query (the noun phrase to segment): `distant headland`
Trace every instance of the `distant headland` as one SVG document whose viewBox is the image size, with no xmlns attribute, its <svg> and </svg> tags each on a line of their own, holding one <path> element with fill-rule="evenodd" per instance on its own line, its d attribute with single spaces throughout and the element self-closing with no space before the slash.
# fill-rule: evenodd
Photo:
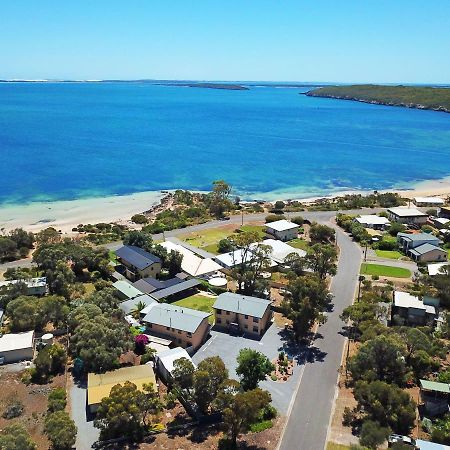
<svg viewBox="0 0 450 450">
<path fill-rule="evenodd" d="M 374 104 L 440 111 L 450 113 L 450 88 L 417 86 L 392 86 L 368 84 L 366 85 L 332 86 L 326 86 L 311 90 L 304 94 L 308 96 L 339 99 L 356 101 Z"/>
<path fill-rule="evenodd" d="M 249 90 L 249 88 L 245 86 L 238 84 L 216 83 L 181 83 L 164 83 L 164 85 L 169 86 L 186 87 L 201 88 L 212 89 L 235 90 Z"/>
</svg>

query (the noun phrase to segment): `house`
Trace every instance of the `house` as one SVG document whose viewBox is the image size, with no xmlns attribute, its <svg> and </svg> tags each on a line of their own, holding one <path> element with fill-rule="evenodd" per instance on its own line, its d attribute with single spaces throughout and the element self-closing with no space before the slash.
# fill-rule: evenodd
<svg viewBox="0 0 450 450">
<path fill-rule="evenodd" d="M 435 227 L 441 230 L 446 228 L 450 223 L 450 219 L 444 218 L 437 218 L 435 217 L 431 219 L 431 221 Z"/>
<path fill-rule="evenodd" d="M 0 337 L 0 364 L 5 364 L 14 363 L 26 360 L 32 360 L 34 355 L 34 331 L 27 331 L 29 332 L 15 333 L 8 333 Z"/>
<path fill-rule="evenodd" d="M 176 251 L 182 254 L 183 257 L 181 267 L 184 272 L 193 277 L 207 278 L 223 268 L 211 258 L 202 258 L 198 256 L 190 250 L 178 244 L 169 241 L 165 241 L 159 245 L 163 246 L 168 251 Z"/>
<path fill-rule="evenodd" d="M 34 296 L 41 296 L 47 294 L 47 284 L 46 277 L 36 277 L 38 278 L 24 279 L 14 280 L 0 281 L 0 289 L 5 286 L 10 286 L 21 283 L 25 285 L 25 295 Z"/>
<path fill-rule="evenodd" d="M 418 262 L 444 261 L 448 260 L 447 259 L 447 252 L 439 247 L 429 244 L 424 244 L 411 250 L 408 253 L 411 258 Z"/>
<path fill-rule="evenodd" d="M 216 300 L 213 306 L 215 314 L 215 326 L 226 331 L 231 332 L 238 330 L 244 333 L 255 336 L 261 336 L 269 326 L 272 320 L 271 301 L 255 297 L 241 295 L 235 293 L 227 292 L 219 295 Z"/>
<path fill-rule="evenodd" d="M 445 202 L 442 198 L 436 197 L 415 197 L 413 200 L 414 204 L 418 207 L 438 207 L 443 206 Z"/>
<path fill-rule="evenodd" d="M 296 254 L 300 257 L 305 257 L 307 252 L 301 249 L 295 248 L 286 243 L 279 240 L 271 239 L 266 239 L 262 241 L 262 244 L 271 247 L 272 251 L 270 257 L 275 265 L 279 265 L 284 263 L 286 258 L 290 254 Z"/>
<path fill-rule="evenodd" d="M 148 277 L 155 277 L 160 273 L 162 262 L 160 258 L 146 251 L 139 247 L 127 245 L 125 245 L 115 251 L 118 260 L 124 267 L 126 277 L 132 281 Z"/>
<path fill-rule="evenodd" d="M 144 310 L 140 312 L 145 314 L 142 321 L 147 327 L 147 333 L 168 339 L 170 339 L 179 346 L 186 348 L 192 347 L 195 350 L 201 346 L 205 341 L 209 333 L 210 327 L 208 320 L 212 313 L 204 312 L 165 303 L 161 304 L 157 303 L 149 306 Z"/>
<path fill-rule="evenodd" d="M 372 215 L 362 215 L 354 219 L 354 221 L 360 224 L 366 228 L 370 228 L 376 230 L 385 230 L 390 225 L 390 221 L 386 217 L 378 216 L 374 214 Z"/>
<path fill-rule="evenodd" d="M 124 300 L 131 299 L 137 296 L 142 295 L 143 292 L 142 292 L 127 281 L 123 280 L 120 280 L 115 282 L 112 286 L 117 290 L 117 295 L 118 295 L 120 299 Z"/>
<path fill-rule="evenodd" d="M 440 207 L 438 211 L 438 217 L 443 218 L 450 219 L 450 207 Z"/>
<path fill-rule="evenodd" d="M 143 386 L 146 384 L 152 383 L 155 388 L 157 387 L 154 372 L 150 364 L 145 364 L 145 365 L 126 367 L 100 374 L 88 373 L 87 394 L 87 404 L 91 413 L 95 413 L 103 398 L 108 397 L 113 387 L 118 384 L 122 384 L 128 381 L 136 385 L 138 390 L 143 391 Z"/>
<path fill-rule="evenodd" d="M 298 238 L 299 227 L 300 226 L 296 224 L 287 220 L 283 219 L 283 220 L 274 221 L 266 224 L 266 232 L 269 234 L 282 241 L 287 241 Z"/>
<path fill-rule="evenodd" d="M 172 286 L 182 282 L 180 278 L 175 277 L 170 279 L 164 280 L 159 280 L 155 278 L 150 277 L 140 279 L 133 283 L 133 286 L 143 293 L 150 294 L 156 291 L 160 290 L 165 289 Z"/>
<path fill-rule="evenodd" d="M 415 441 L 416 447 L 417 450 L 450 450 L 450 446 L 429 441 L 425 441 L 420 439 L 416 439 Z"/>
<path fill-rule="evenodd" d="M 397 233 L 397 242 L 400 249 L 408 256 L 418 262 L 437 261 L 442 261 L 447 259 L 447 253 L 438 246 L 443 242 L 434 235 L 426 233 Z"/>
<path fill-rule="evenodd" d="M 443 267 L 448 266 L 450 263 L 448 262 L 442 262 L 440 263 L 434 263 L 428 264 L 427 268 L 429 276 L 434 276 L 442 273 Z"/>
<path fill-rule="evenodd" d="M 173 285 L 164 289 L 162 289 L 152 293 L 151 296 L 157 300 L 172 298 L 176 296 L 181 297 L 179 296 L 187 297 L 193 293 L 197 292 L 196 287 L 202 284 L 199 279 L 192 278 Z"/>
<path fill-rule="evenodd" d="M 428 215 L 422 212 L 415 208 L 401 207 L 394 207 L 387 210 L 389 220 L 400 223 L 410 225 L 415 225 L 419 226 L 424 225 L 427 221 Z"/>
<path fill-rule="evenodd" d="M 406 324 L 411 325 L 428 325 L 433 326 L 438 316 L 437 308 L 439 305 L 439 300 L 428 297 L 424 297 L 421 301 L 418 296 L 414 296 L 406 292 L 394 291 L 393 296 L 393 304 L 391 314 L 392 321 L 397 322 L 396 316 L 401 320 L 405 321 Z"/>
<path fill-rule="evenodd" d="M 175 348 L 166 350 L 157 354 L 155 358 L 155 368 L 157 371 L 160 378 L 166 383 L 171 380 L 175 361 L 181 358 L 185 358 L 189 361 L 194 365 L 190 356 L 185 349 L 180 347 Z"/>
<path fill-rule="evenodd" d="M 426 380 L 420 380 L 420 398 L 424 408 L 426 415 L 432 417 L 449 412 L 450 386 L 448 383 L 443 383 Z"/>
<path fill-rule="evenodd" d="M 157 303 L 155 299 L 149 295 L 140 293 L 142 294 L 123 302 L 118 307 L 124 312 L 125 316 L 129 315 L 135 310 L 137 305 L 142 304 L 146 307 L 153 304 Z"/>
<path fill-rule="evenodd" d="M 248 263 L 252 261 L 254 257 L 253 251 L 249 248 L 248 250 L 238 249 L 227 253 L 221 254 L 216 256 L 215 259 L 223 268 L 230 269 L 237 266 L 241 265 L 243 263 Z M 270 267 L 275 267 L 277 264 L 271 260 Z M 254 246 L 258 245 L 255 242 Z"/>
</svg>

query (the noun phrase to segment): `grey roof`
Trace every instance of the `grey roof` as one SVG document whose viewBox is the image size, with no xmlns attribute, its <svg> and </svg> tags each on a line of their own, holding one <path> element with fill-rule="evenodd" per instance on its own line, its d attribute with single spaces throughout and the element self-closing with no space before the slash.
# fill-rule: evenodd
<svg viewBox="0 0 450 450">
<path fill-rule="evenodd" d="M 271 305 L 271 301 L 255 297 L 241 295 L 229 292 L 227 292 L 219 295 L 214 303 L 213 308 L 251 316 L 253 317 L 262 318 L 267 310 Z"/>
<path fill-rule="evenodd" d="M 130 314 L 135 308 L 138 303 L 143 302 L 147 306 L 153 303 L 157 303 L 155 299 L 148 295 L 143 294 L 143 295 L 138 296 L 129 300 L 122 302 L 119 306 L 120 308 L 124 313 L 126 315 Z"/>
<path fill-rule="evenodd" d="M 149 311 L 143 319 L 143 322 L 155 324 L 180 330 L 192 333 L 194 333 L 200 325 L 204 319 L 209 317 L 212 314 L 165 303 L 160 304 L 156 303 Z"/>
<path fill-rule="evenodd" d="M 161 263 L 161 259 L 158 257 L 136 246 L 132 246 L 124 245 L 116 251 L 116 255 L 138 269 L 138 270 L 142 270 L 150 266 L 155 263 Z"/>
<path fill-rule="evenodd" d="M 180 282 L 164 289 L 159 290 L 152 293 L 152 296 L 158 300 L 192 288 L 201 284 L 201 281 L 197 279 L 188 279 L 190 280 Z"/>
<path fill-rule="evenodd" d="M 437 246 L 427 243 L 424 244 L 419 246 L 413 249 L 410 249 L 409 252 L 415 255 L 423 255 L 427 253 L 435 250 L 439 250 L 444 253 L 446 253 L 445 250 L 444 250 Z"/>
<path fill-rule="evenodd" d="M 178 278 L 173 278 L 165 280 L 160 280 L 151 277 L 147 277 L 139 280 L 134 283 L 133 282 L 133 286 L 142 291 L 142 292 L 151 293 L 155 291 L 168 288 L 177 284 L 182 283 L 182 280 Z"/>
<path fill-rule="evenodd" d="M 440 239 L 435 236 L 431 234 L 425 233 L 406 233 L 400 232 L 397 236 L 403 239 L 411 241 L 422 241 L 426 240 L 432 242 L 441 242 Z"/>
<path fill-rule="evenodd" d="M 120 280 L 115 282 L 112 286 L 127 297 L 129 298 L 133 298 L 137 296 L 142 294 L 142 292 L 127 281 L 123 280 Z"/>
<path fill-rule="evenodd" d="M 395 215 L 399 217 L 423 217 L 427 216 L 427 214 L 422 212 L 415 208 L 399 207 L 393 207 L 388 209 L 388 212 L 390 212 Z"/>
</svg>

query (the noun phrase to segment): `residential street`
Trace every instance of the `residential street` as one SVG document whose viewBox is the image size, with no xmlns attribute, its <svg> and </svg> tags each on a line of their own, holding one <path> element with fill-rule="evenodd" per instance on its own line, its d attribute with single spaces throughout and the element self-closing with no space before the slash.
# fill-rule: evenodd
<svg viewBox="0 0 450 450">
<path fill-rule="evenodd" d="M 328 316 L 327 322 L 318 329 L 319 336 L 311 350 L 311 358 L 305 367 L 280 446 L 280 450 L 323 450 L 325 446 L 329 423 L 337 387 L 338 370 L 340 366 L 345 340 L 344 336 L 340 334 L 343 324 L 339 317 L 343 309 L 352 303 L 357 283 L 362 256 L 360 248 L 341 230 L 337 229 L 338 243 L 340 250 L 340 255 L 337 275 L 333 278 L 331 289 L 334 296 L 334 309 Z M 314 354 L 320 354 L 322 358 L 314 360 Z"/>
</svg>

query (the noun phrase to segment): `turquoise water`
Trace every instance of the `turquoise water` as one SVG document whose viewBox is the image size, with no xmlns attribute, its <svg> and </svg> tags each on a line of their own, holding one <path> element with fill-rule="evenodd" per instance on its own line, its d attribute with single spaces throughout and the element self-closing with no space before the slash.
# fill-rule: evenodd
<svg viewBox="0 0 450 450">
<path fill-rule="evenodd" d="M 42 200 L 59 200 L 177 188 L 206 190 L 214 179 L 226 179 L 243 198 L 321 195 L 349 189 L 367 190 L 409 186 L 417 181 L 442 178 L 450 174 L 450 114 L 300 96 L 301 88 L 253 87 L 247 91 L 235 91 L 165 86 L 143 83 L 0 83 L 0 203 L 18 203 Z"/>
</svg>

